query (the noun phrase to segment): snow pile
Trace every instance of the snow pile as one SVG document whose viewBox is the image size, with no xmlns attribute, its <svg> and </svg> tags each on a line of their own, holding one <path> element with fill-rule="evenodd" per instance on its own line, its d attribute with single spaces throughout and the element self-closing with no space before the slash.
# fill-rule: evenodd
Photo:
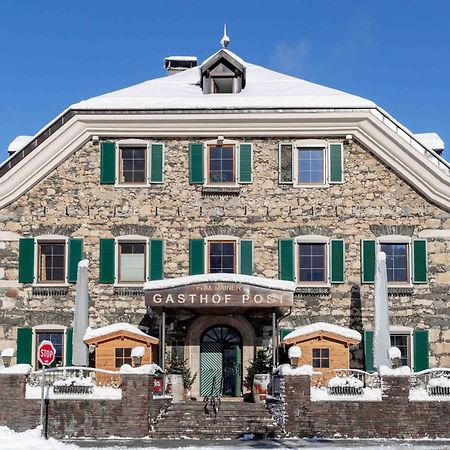
<svg viewBox="0 0 450 450">
<path fill-rule="evenodd" d="M 122 389 L 108 386 L 93 386 L 92 393 L 55 393 L 52 385 L 51 387 L 46 387 L 44 394 L 46 399 L 79 400 L 120 400 L 122 397 Z M 25 392 L 25 399 L 41 399 L 41 386 L 31 386 L 27 384 Z"/>
<path fill-rule="evenodd" d="M 27 374 L 31 373 L 32 369 L 32 366 L 28 364 L 18 364 L 8 367 L 4 367 L 0 369 L 0 374 Z"/>
<path fill-rule="evenodd" d="M 450 388 L 450 378 L 448 378 L 444 376 L 439 376 L 441 377 L 431 378 L 428 382 L 428 386 L 431 387 L 445 387 Z"/>
<path fill-rule="evenodd" d="M 128 332 L 148 337 L 148 335 L 146 334 L 137 327 L 128 323 L 117 323 L 94 329 L 89 327 L 86 332 L 83 338 L 84 341 L 95 338 L 107 335 L 111 333 L 122 331 L 128 331 Z"/>
<path fill-rule="evenodd" d="M 22 432 L 15 432 L 7 427 L 5 426 L 0 426 L 0 450 L 34 450 L 38 449 L 53 450 L 79 450 L 79 447 L 74 445 L 62 443 L 52 438 L 46 440 L 41 437 L 41 429 L 40 427 Z"/>
<path fill-rule="evenodd" d="M 379 375 L 382 376 L 409 376 L 411 373 L 411 369 L 407 366 L 403 366 L 393 369 L 383 365 L 381 365 L 379 369 Z"/>
<path fill-rule="evenodd" d="M 24 135 L 20 135 L 13 139 L 9 145 L 7 150 L 9 154 L 15 153 L 16 151 L 21 150 L 33 139 L 33 136 Z"/>
<path fill-rule="evenodd" d="M 131 353 L 131 357 L 138 357 L 142 358 L 144 356 L 145 352 L 145 348 L 142 346 L 138 346 L 133 348 Z"/>
<path fill-rule="evenodd" d="M 288 353 L 288 357 L 291 358 L 300 358 L 302 354 L 301 349 L 301 348 L 297 346 L 293 346 L 289 348 Z"/>
<path fill-rule="evenodd" d="M 90 377 L 69 377 L 63 380 L 58 380 L 53 383 L 54 385 L 59 386 L 91 386 L 93 385 L 92 378 Z"/>
<path fill-rule="evenodd" d="M 334 395 L 329 393 L 327 387 L 316 388 L 318 387 L 311 387 L 311 401 L 346 401 L 344 402 L 353 401 L 382 401 L 381 389 L 377 388 L 363 388 L 363 393 L 356 395 Z"/>
<path fill-rule="evenodd" d="M 13 357 L 15 353 L 15 349 L 11 347 L 10 347 L 2 350 L 0 356 L 3 357 Z"/>
<path fill-rule="evenodd" d="M 295 291 L 296 286 L 294 282 L 289 281 L 275 280 L 259 277 L 247 275 L 224 273 L 215 273 L 213 274 L 209 274 L 195 275 L 177 278 L 151 281 L 144 283 L 144 290 L 167 289 L 187 285 L 201 283 L 216 283 L 221 282 L 247 284 L 272 289 L 287 291 Z"/>
<path fill-rule="evenodd" d="M 388 353 L 389 359 L 392 360 L 396 358 L 400 359 L 401 357 L 401 352 L 399 348 L 394 346 L 393 346 L 389 348 Z"/>
<path fill-rule="evenodd" d="M 121 366 L 120 371 L 121 374 L 128 374 L 151 375 L 155 375 L 155 373 L 159 372 L 163 373 L 163 370 L 156 364 L 146 364 L 139 367 L 134 367 L 134 368 L 128 364 L 125 364 Z"/>
<path fill-rule="evenodd" d="M 329 380 L 328 386 L 331 387 L 347 387 L 362 388 L 364 383 L 360 380 L 354 377 L 349 376 L 351 377 L 334 377 Z"/>
<path fill-rule="evenodd" d="M 284 337 L 283 342 L 291 339 L 297 337 L 299 337 L 319 332 L 326 332 L 338 335 L 347 338 L 357 340 L 358 342 L 361 341 L 361 335 L 358 331 L 354 330 L 344 327 L 336 325 L 323 322 L 318 322 L 312 324 L 298 327 Z"/>
<path fill-rule="evenodd" d="M 313 367 L 310 365 L 303 365 L 299 367 L 295 368 L 294 368 L 289 364 L 282 364 L 275 369 L 275 373 L 278 373 L 279 375 L 286 376 L 309 375 L 310 377 L 313 373 Z"/>
</svg>

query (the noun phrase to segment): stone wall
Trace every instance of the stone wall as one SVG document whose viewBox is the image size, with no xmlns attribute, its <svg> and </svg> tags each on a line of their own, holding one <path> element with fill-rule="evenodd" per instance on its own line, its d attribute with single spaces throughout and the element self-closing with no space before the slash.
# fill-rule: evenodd
<svg viewBox="0 0 450 450">
<path fill-rule="evenodd" d="M 163 185 L 155 185 L 148 188 L 118 187 L 99 184 L 99 143 L 88 142 L 46 178 L 17 200 L 0 211 L 0 349 L 15 343 L 17 326 L 32 326 L 47 323 L 70 325 L 73 319 L 74 285 L 69 286 L 68 293 L 60 296 L 36 296 L 31 285 L 18 284 L 18 237 L 56 234 L 83 238 L 85 254 L 90 261 L 90 325 L 95 327 L 119 321 L 143 324 L 152 327 L 155 321 L 146 314 L 143 297 L 116 295 L 112 285 L 98 284 L 99 238 L 136 234 L 165 239 L 165 277 L 188 275 L 188 239 L 214 234 L 230 234 L 254 241 L 255 275 L 277 279 L 278 239 L 313 233 L 346 240 L 346 278 L 344 284 L 332 286 L 330 292 L 313 295 L 300 294 L 296 296 L 292 315 L 281 326 L 291 327 L 321 320 L 361 330 L 371 326 L 373 313 L 373 286 L 360 284 L 360 238 L 372 239 L 383 234 L 398 234 L 428 238 L 429 264 L 429 283 L 414 286 L 412 293 L 391 297 L 391 315 L 393 324 L 430 329 L 430 365 L 450 366 L 449 294 L 450 272 L 450 235 L 441 232 L 450 228 L 450 214 L 429 202 L 357 142 L 344 143 L 345 183 L 322 188 L 299 188 L 278 184 L 278 139 L 245 138 L 254 144 L 254 182 L 241 188 L 240 194 L 235 197 L 203 196 L 201 186 L 188 185 L 188 142 L 201 139 L 162 139 L 156 139 L 165 144 L 165 180 Z M 352 366 L 362 366 L 362 350 L 353 352 Z"/>
<path fill-rule="evenodd" d="M 310 392 L 310 385 L 311 381 L 309 376 L 286 376 L 285 381 L 285 429 L 288 434 L 298 436 L 319 436 L 330 438 L 337 436 L 347 438 L 426 438 L 450 438 L 450 401 L 409 401 L 409 377 L 382 377 L 382 401 L 311 401 Z"/>
<path fill-rule="evenodd" d="M 153 399 L 151 388 L 153 384 L 153 378 L 145 375 L 122 375 L 122 400 L 48 400 L 48 436 L 59 438 L 67 437 L 88 437 L 103 438 L 111 436 L 128 437 L 140 437 L 147 436 L 161 408 L 168 406 L 162 401 Z M 17 431 L 21 431 L 39 426 L 40 417 L 40 400 L 25 399 L 25 387 L 27 379 L 27 375 L 9 375 L 1 374 L 0 379 L 0 425 L 5 425 Z"/>
</svg>

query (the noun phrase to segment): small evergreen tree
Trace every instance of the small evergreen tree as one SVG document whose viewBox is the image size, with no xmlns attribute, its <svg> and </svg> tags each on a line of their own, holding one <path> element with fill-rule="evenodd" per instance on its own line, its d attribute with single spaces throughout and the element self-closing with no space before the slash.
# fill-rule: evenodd
<svg viewBox="0 0 450 450">
<path fill-rule="evenodd" d="M 173 359 L 167 369 L 167 374 L 173 374 L 182 375 L 183 381 L 183 385 L 186 390 L 189 390 L 197 377 L 197 372 L 192 376 L 191 370 L 187 365 L 187 359 L 185 360 L 178 358 Z"/>
<path fill-rule="evenodd" d="M 270 374 L 272 371 L 272 355 L 268 350 L 262 349 L 257 351 L 257 354 L 248 370 L 248 373 L 245 380 L 245 384 L 247 388 L 251 390 L 253 386 L 253 382 L 255 374 Z"/>
</svg>

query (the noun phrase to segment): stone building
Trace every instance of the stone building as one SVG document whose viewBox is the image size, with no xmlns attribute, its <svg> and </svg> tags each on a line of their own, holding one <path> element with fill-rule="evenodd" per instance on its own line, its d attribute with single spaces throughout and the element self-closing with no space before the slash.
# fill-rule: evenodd
<svg viewBox="0 0 450 450">
<path fill-rule="evenodd" d="M 36 365 L 35 348 L 44 337 L 55 342 L 59 364 L 71 364 L 71 344 L 77 262 L 84 256 L 89 259 L 90 324 L 94 327 L 125 321 L 160 339 L 165 359 L 184 358 L 197 376 L 194 392 L 208 394 L 213 376 L 223 377 L 223 391 L 228 395 L 241 395 L 244 375 L 258 347 L 272 347 L 294 327 L 320 321 L 356 329 L 363 334 L 363 345 L 351 349 L 351 367 L 372 369 L 373 287 L 376 251 L 387 253 L 392 342 L 402 350 L 402 361 L 417 370 L 433 366 L 450 366 L 449 294 L 450 274 L 450 165 L 439 155 L 444 147 L 436 134 L 415 135 L 372 101 L 275 72 L 245 61 L 224 47 L 197 67 L 195 58 L 169 58 L 165 63 L 173 74 L 73 104 L 32 137 L 21 137 L 12 144 L 10 157 L 0 166 L 0 346 L 17 345 L 17 360 Z"/>
</svg>

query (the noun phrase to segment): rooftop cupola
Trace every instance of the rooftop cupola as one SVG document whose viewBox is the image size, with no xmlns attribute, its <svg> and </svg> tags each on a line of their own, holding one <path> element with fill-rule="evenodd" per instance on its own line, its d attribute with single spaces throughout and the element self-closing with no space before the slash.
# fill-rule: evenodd
<svg viewBox="0 0 450 450">
<path fill-rule="evenodd" d="M 231 94 L 238 93 L 245 88 L 246 80 L 246 71 L 245 62 L 227 48 L 230 42 L 230 38 L 227 34 L 225 25 L 224 30 L 224 34 L 220 42 L 223 48 L 204 61 L 200 67 L 201 77 L 201 87 L 204 94 Z"/>
<path fill-rule="evenodd" d="M 165 58 L 165 66 L 168 75 L 172 75 L 191 68 L 197 66 L 197 57 L 193 56 L 170 56 Z"/>
</svg>

